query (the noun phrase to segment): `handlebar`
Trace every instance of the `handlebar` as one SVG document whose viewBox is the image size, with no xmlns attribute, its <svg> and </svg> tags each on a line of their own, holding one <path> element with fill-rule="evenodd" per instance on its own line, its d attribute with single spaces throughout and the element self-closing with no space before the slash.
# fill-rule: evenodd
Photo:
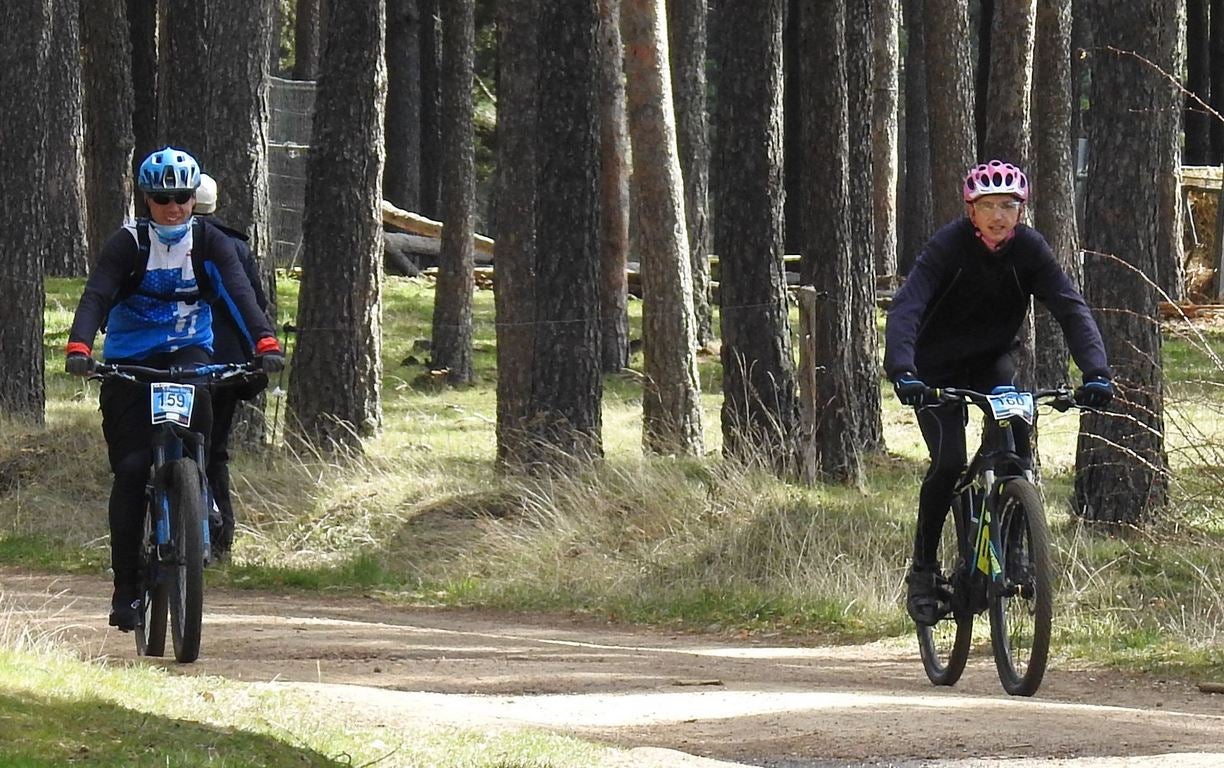
<svg viewBox="0 0 1224 768">
<path fill-rule="evenodd" d="M 924 404 L 934 404 L 948 402 L 969 402 L 984 408 L 988 407 L 988 394 L 961 388 L 946 387 L 942 388 L 927 388 Z M 1075 398 L 1075 390 L 1064 385 L 1056 388 L 1039 389 L 1031 392 L 1036 403 L 1049 403 L 1057 412 L 1065 412 L 1070 409 L 1080 407 Z"/>
<path fill-rule="evenodd" d="M 97 380 L 120 379 L 140 383 L 207 379 L 215 383 L 238 383 L 248 380 L 263 371 L 257 361 L 241 363 L 218 363 L 158 368 L 136 365 L 96 362 L 88 378 Z"/>
</svg>

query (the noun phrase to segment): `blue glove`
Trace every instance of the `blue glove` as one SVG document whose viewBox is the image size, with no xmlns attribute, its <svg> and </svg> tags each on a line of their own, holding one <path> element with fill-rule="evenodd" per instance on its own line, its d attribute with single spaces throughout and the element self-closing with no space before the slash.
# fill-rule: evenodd
<svg viewBox="0 0 1224 768">
<path fill-rule="evenodd" d="M 899 400 L 903 405 L 916 406 L 922 403 L 929 388 L 911 372 L 904 372 L 896 376 L 893 381 L 894 389 Z"/>
<path fill-rule="evenodd" d="M 1113 398 L 1115 390 L 1111 380 L 1107 377 L 1099 376 L 1086 377 L 1082 386 L 1076 390 L 1075 396 L 1076 404 L 1080 407 L 1097 410 L 1105 409 Z"/>
<path fill-rule="evenodd" d="M 70 374 L 76 376 L 87 376 L 94 370 L 95 362 L 93 358 L 87 355 L 77 352 L 67 355 L 65 363 L 65 371 Z"/>
</svg>

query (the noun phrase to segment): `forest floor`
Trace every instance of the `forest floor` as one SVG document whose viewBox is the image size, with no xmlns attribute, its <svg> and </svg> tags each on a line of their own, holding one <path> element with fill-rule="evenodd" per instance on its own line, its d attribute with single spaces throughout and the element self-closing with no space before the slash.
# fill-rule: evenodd
<svg viewBox="0 0 1224 768">
<path fill-rule="evenodd" d="M 852 766 L 1224 766 L 1224 696 L 1201 693 L 1192 682 L 1056 662 L 1035 699 L 1011 698 L 1002 692 L 987 648 L 976 649 L 962 681 L 953 689 L 937 688 L 927 683 L 912 639 L 859 645 L 808 647 L 767 637 L 730 638 L 601 624 L 565 617 L 397 607 L 372 598 L 209 589 L 201 659 L 192 665 L 149 659 L 180 674 L 202 674 L 302 690 L 365 725 L 405 723 L 485 728 L 542 728 L 628 749 L 626 766 L 693 768 L 738 765 L 784 768 Z M 35 573 L 0 567 L 0 592 L 17 619 L 57 633 L 89 658 L 135 661 L 134 639 L 105 626 L 109 587 L 103 578 Z"/>
</svg>

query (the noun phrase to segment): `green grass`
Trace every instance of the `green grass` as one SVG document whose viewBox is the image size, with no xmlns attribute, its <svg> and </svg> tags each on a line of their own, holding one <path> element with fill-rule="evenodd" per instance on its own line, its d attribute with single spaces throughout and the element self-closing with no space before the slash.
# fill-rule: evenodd
<svg viewBox="0 0 1224 768">
<path fill-rule="evenodd" d="M 5 736 L 0 742 L 0 761 L 5 766 L 54 767 L 81 764 L 103 768 L 220 766 L 226 768 L 287 768 L 368 765 L 452 768 L 585 768 L 612 751 L 570 738 L 523 729 L 487 730 L 412 724 L 411 718 L 388 718 L 377 726 L 336 720 L 307 691 L 231 682 L 219 677 L 178 676 L 153 666 L 113 667 L 101 660 L 85 661 L 49 648 L 0 649 L 0 722 Z"/>
<path fill-rule="evenodd" d="M 863 489 L 793 486 L 719 458 L 719 360 L 708 353 L 700 361 L 707 456 L 694 459 L 661 459 L 642 456 L 640 378 L 634 371 L 605 377 L 603 463 L 578 477 L 528 480 L 495 472 L 495 342 L 491 293 L 477 292 L 474 316 L 477 381 L 459 390 L 440 387 L 428 375 L 420 342 L 430 336 L 432 284 L 420 279 L 388 278 L 384 294 L 383 428 L 358 457 L 292 454 L 282 447 L 241 451 L 233 465 L 240 527 L 233 564 L 208 578 L 246 588 L 375 591 L 389 600 L 587 613 L 614 620 L 727 631 L 783 633 L 797 640 L 860 641 L 909 633 L 900 603 L 901 580 L 911 545 L 917 490 L 927 458 L 912 416 L 885 391 L 883 421 L 890 454 L 870 458 Z M 1041 444 L 1044 485 L 1061 577 L 1055 653 L 1128 666 L 1174 662 L 1185 674 L 1223 674 L 1220 655 L 1211 651 L 1224 631 L 1224 516 L 1224 396 L 1213 382 L 1224 378 L 1213 353 L 1222 331 L 1190 333 L 1173 325 L 1165 341 L 1168 449 L 1175 472 L 1171 510 L 1150 531 L 1118 533 L 1080 524 L 1068 513 L 1078 421 L 1073 414 L 1042 415 Z M 97 571 L 101 582 L 107 560 L 105 506 L 108 483 L 94 387 L 68 378 L 58 368 L 79 281 L 49 280 L 48 285 L 48 426 L 43 430 L 0 424 L 0 561 L 41 568 Z M 297 299 L 297 281 L 280 279 L 281 320 L 290 319 Z M 283 418 L 283 404 L 273 400 L 268 412 Z M 633 301 L 630 320 L 637 329 L 639 305 Z"/>
</svg>

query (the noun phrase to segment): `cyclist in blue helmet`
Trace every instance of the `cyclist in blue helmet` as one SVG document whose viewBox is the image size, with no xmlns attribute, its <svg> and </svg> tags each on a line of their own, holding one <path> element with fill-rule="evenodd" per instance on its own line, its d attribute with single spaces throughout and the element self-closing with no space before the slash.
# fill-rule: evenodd
<svg viewBox="0 0 1224 768">
<path fill-rule="evenodd" d="M 887 315 L 885 369 L 902 404 L 921 406 L 928 387 L 959 387 L 989 393 L 997 386 L 1017 385 L 1013 353 L 1019 344 L 1017 337 L 1033 297 L 1042 302 L 1061 326 L 1073 359 L 1082 371 L 1084 384 L 1076 394 L 1081 406 L 1105 408 L 1113 396 L 1112 374 L 1098 326 L 1083 298 L 1062 269 L 1042 234 L 1021 222 L 1031 188 L 1025 174 L 1013 164 L 994 159 L 970 169 L 961 188 L 966 215 L 942 227 L 927 243 L 891 304 Z M 917 623 L 932 624 L 937 620 L 938 538 L 953 497 L 954 484 L 966 463 L 965 406 L 959 402 L 920 407 L 916 416 L 932 460 L 921 487 L 912 565 L 907 577 L 907 611 Z M 1015 420 L 1016 442 L 1021 451 L 1029 447 L 1029 433 L 1023 421 Z"/>
<path fill-rule="evenodd" d="M 285 360 L 273 330 L 257 303 L 231 238 L 206 220 L 193 217 L 193 207 L 201 176 L 199 164 L 187 151 L 169 146 L 151 153 L 138 168 L 137 184 L 149 208 L 150 218 L 127 222 L 106 241 L 94 264 L 76 310 L 67 345 L 65 369 L 70 374 L 85 376 L 93 369 L 93 344 L 99 329 L 106 328 L 103 356 L 106 362 L 164 368 L 209 363 L 213 353 L 213 318 L 210 301 L 220 295 L 236 310 L 254 354 L 261 357 L 265 371 L 281 370 Z M 102 385 L 99 398 L 113 481 L 108 508 L 114 589 L 109 624 L 125 631 L 136 628 L 140 610 L 139 554 L 152 433 L 148 408 L 148 387 L 109 380 Z M 197 397 L 189 428 L 208 436 L 213 415 L 206 392 Z"/>
</svg>

